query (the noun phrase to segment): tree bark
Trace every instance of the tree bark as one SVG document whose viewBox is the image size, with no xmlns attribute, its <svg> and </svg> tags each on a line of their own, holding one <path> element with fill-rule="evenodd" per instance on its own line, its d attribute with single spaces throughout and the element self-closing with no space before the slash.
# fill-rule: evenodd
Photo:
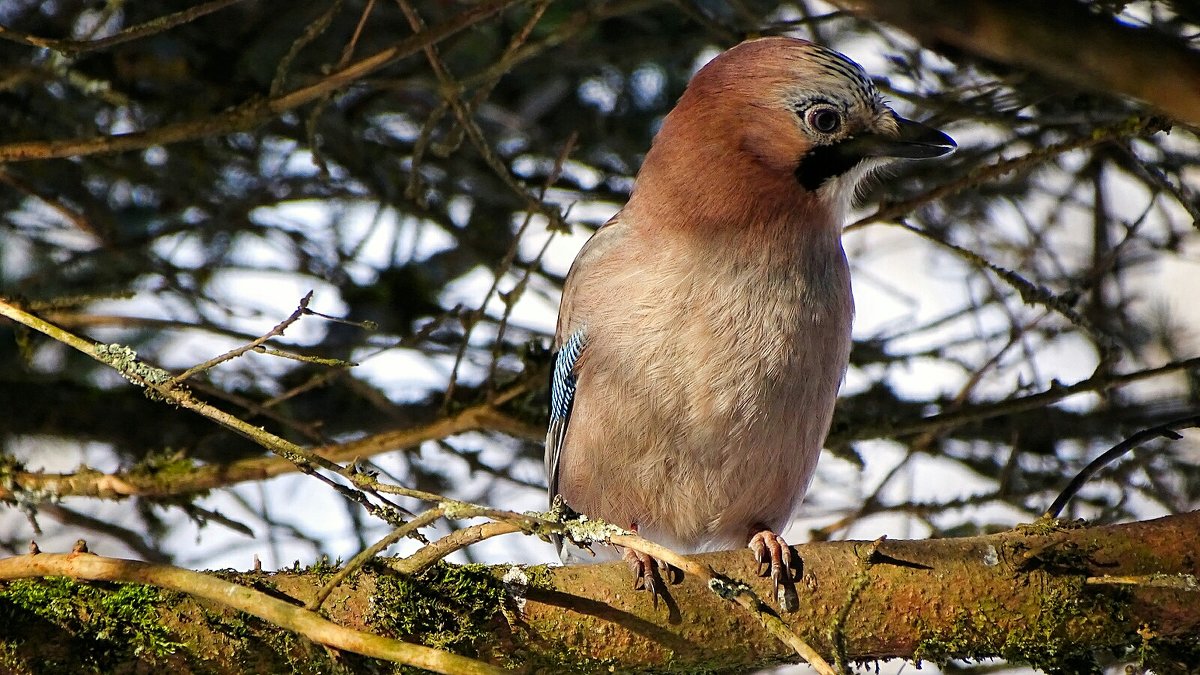
<svg viewBox="0 0 1200 675">
<path fill-rule="evenodd" d="M 798 612 L 782 615 L 789 626 L 833 663 L 891 658 L 938 660 L 997 656 L 1048 670 L 1088 671 L 1097 655 L 1130 654 L 1161 672 L 1189 672 L 1200 653 L 1200 511 L 1146 522 L 1100 527 L 1033 525 L 994 535 L 942 540 L 815 543 L 796 547 L 803 560 Z M 449 650 L 525 672 L 736 671 L 797 659 L 743 611 L 691 578 L 669 589 L 669 599 L 656 610 L 645 593 L 632 590 L 629 571 L 623 564 L 547 567 L 439 565 L 413 578 L 397 575 L 378 563 L 358 573 L 332 593 L 322 612 L 337 624 Z M 303 636 L 278 629 L 270 622 L 184 595 L 188 587 L 157 582 L 171 590 L 110 581 L 153 579 L 124 562 L 86 554 L 42 554 L 0 559 L 0 670 L 7 672 L 150 669 L 189 672 L 272 672 L 304 664 L 306 672 L 333 669 L 329 655 Z M 330 567 L 265 574 L 217 574 L 303 606 L 329 577 Z M 748 582 L 760 597 L 770 598 L 769 582 L 757 577 L 748 551 L 696 556 L 730 578 Z M 370 659 L 345 653 L 340 661 L 365 668 Z M 50 575 L 102 580 L 86 584 Z"/>
<path fill-rule="evenodd" d="M 1067 0 L 921 0 L 898 2 L 892 0 L 838 0 L 834 3 L 852 11 L 868 14 L 908 32 L 930 48 L 949 46 L 1006 64 L 1016 65 L 1101 93 L 1129 96 L 1147 102 L 1178 121 L 1195 126 L 1200 124 L 1200 54 L 1182 42 L 1152 31 L 1118 23 L 1088 10 L 1084 3 Z"/>
</svg>

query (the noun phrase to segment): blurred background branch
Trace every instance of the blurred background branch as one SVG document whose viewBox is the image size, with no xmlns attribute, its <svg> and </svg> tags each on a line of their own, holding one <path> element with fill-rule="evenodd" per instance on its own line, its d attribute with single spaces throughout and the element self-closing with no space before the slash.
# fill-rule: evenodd
<svg viewBox="0 0 1200 675">
<path fill-rule="evenodd" d="M 1018 66 L 1103 94 L 1128 96 L 1149 103 L 1180 122 L 1200 127 L 1200 55 L 1189 42 L 1195 35 L 1178 35 L 1134 14 L 1131 2 L 1082 2 L 1078 0 L 919 0 L 911 2 L 891 2 L 887 0 L 838 0 L 834 4 L 895 25 L 933 49 L 956 49 L 1005 64 Z M 1163 3 L 1182 22 L 1197 21 L 1196 8 L 1185 2 Z M 1122 8 L 1129 13 L 1115 20 L 1109 11 Z"/>
</svg>

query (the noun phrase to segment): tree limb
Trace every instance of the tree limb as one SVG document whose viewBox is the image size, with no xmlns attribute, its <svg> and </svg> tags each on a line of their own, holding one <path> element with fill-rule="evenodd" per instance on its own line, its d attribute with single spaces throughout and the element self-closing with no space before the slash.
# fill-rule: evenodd
<svg viewBox="0 0 1200 675">
<path fill-rule="evenodd" d="M 797 547 L 804 565 L 797 613 L 780 615 L 786 626 L 822 654 L 846 662 L 896 657 L 936 661 L 997 656 L 1049 670 L 1092 662 L 1094 654 L 1135 653 L 1149 665 L 1181 659 L 1200 628 L 1196 576 L 1200 574 L 1200 511 L 1151 521 L 1100 527 L 1045 522 L 994 535 L 943 540 L 815 543 Z M 483 660 L 528 671 L 557 672 L 663 671 L 741 670 L 797 658 L 750 615 L 733 611 L 694 574 L 669 589 L 677 614 L 654 609 L 647 594 L 633 591 L 628 570 L 622 563 L 563 567 L 465 566 L 438 565 L 413 577 L 388 571 L 380 565 L 367 566 L 336 589 L 324 606 L 328 618 L 346 628 L 445 645 Z M 7 579 L 54 575 L 166 585 L 141 573 L 145 565 L 84 555 L 72 557 L 41 554 L 0 560 L 0 576 Z M 155 603 L 160 622 L 189 654 L 221 640 L 234 616 L 203 617 L 193 602 L 165 596 Z M 276 597 L 296 605 L 310 602 L 332 570 L 326 568 L 261 575 L 221 573 L 243 584 L 269 588 Z M 209 672 L 236 672 L 238 662 L 275 663 L 280 643 L 258 638 L 272 625 L 240 624 L 247 638 L 225 649 L 227 664 L 204 663 Z M 691 558 L 770 598 L 770 580 L 757 577 L 750 553 L 736 550 Z M 0 611 L 0 631 L 22 663 L 44 657 L 57 641 L 29 637 L 30 616 Z M 0 610 L 21 603 L 35 587 L 10 584 L 0 586 Z M 86 638 L 87 626 L 71 625 L 69 637 Z M 197 670 L 178 657 L 180 674 Z M 194 594 L 187 582 L 169 587 Z M 190 572 L 206 584 L 214 577 Z"/>
<path fill-rule="evenodd" d="M 907 31 L 927 46 L 947 45 L 1003 63 L 1021 66 L 1090 90 L 1136 98 L 1153 105 L 1176 120 L 1192 125 L 1200 125 L 1200 54 L 1179 41 L 1149 29 L 1137 28 L 1111 20 L 1089 10 L 1083 3 L 1066 0 L 928 0 L 901 2 L 886 0 L 835 0 L 834 4 L 855 12 L 868 14 Z"/>
</svg>

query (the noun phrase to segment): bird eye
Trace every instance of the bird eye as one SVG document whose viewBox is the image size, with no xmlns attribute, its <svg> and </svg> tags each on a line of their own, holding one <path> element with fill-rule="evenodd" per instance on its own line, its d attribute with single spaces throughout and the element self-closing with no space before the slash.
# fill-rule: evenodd
<svg viewBox="0 0 1200 675">
<path fill-rule="evenodd" d="M 841 115 L 835 110 L 828 107 L 815 107 L 807 112 L 805 119 L 810 127 L 821 133 L 828 134 L 835 132 L 841 126 Z"/>
</svg>

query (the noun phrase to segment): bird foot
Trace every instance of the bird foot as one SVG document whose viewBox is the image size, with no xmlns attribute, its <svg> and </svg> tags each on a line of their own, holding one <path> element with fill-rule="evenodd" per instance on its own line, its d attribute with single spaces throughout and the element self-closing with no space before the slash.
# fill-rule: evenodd
<svg viewBox="0 0 1200 675">
<path fill-rule="evenodd" d="M 763 576 L 771 575 L 774 593 L 781 607 L 786 611 L 795 611 L 799 605 L 793 582 L 797 575 L 797 567 L 793 565 L 793 555 L 787 542 L 779 535 L 765 528 L 756 531 L 749 540 L 748 547 L 752 551 L 759 566 L 758 575 Z"/>
<path fill-rule="evenodd" d="M 646 554 L 626 548 L 622 555 L 633 571 L 635 576 L 633 586 L 635 590 L 647 590 L 651 595 L 653 607 L 657 610 L 660 595 L 665 598 L 665 589 L 664 580 L 671 585 L 676 585 L 682 581 L 683 573 L 680 569 Z"/>
</svg>

